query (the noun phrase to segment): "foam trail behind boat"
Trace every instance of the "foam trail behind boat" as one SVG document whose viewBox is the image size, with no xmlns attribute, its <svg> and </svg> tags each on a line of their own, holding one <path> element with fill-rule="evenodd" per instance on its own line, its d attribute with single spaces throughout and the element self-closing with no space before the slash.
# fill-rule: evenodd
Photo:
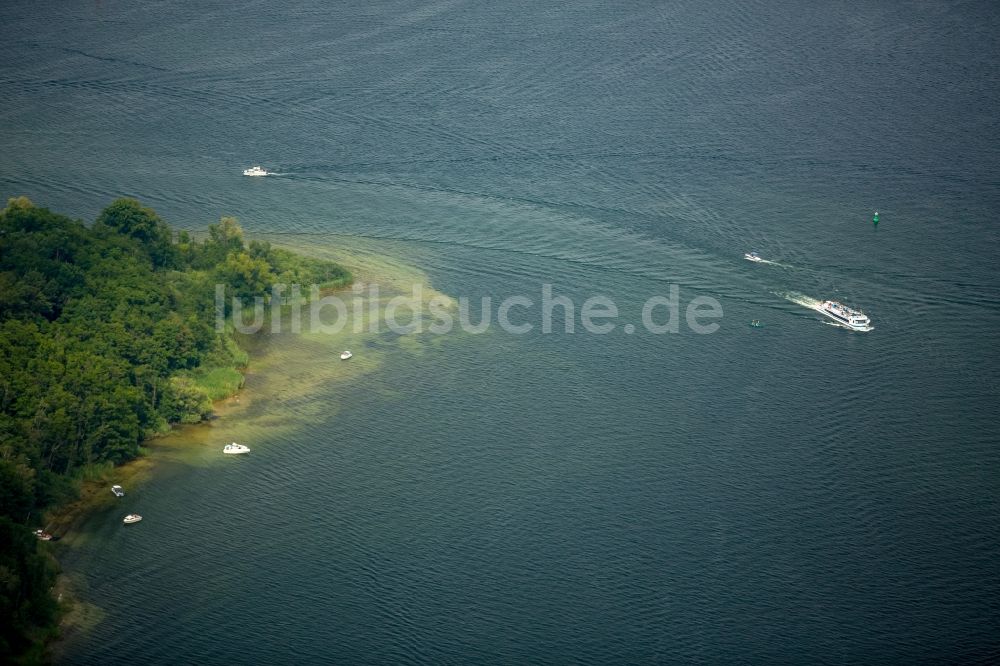
<svg viewBox="0 0 1000 666">
<path fill-rule="evenodd" d="M 789 301 L 810 309 L 819 311 L 822 305 L 822 301 L 797 292 L 778 292 L 775 294 Z"/>
<path fill-rule="evenodd" d="M 779 262 L 765 259 L 761 259 L 759 263 L 780 267 L 787 268 L 792 268 L 794 267 Z"/>
</svg>

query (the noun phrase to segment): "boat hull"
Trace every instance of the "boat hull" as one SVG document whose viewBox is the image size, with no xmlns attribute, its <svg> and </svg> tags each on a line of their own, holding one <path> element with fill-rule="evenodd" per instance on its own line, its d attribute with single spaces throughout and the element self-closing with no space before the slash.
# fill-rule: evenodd
<svg viewBox="0 0 1000 666">
<path fill-rule="evenodd" d="M 874 328 L 870 323 L 866 325 L 856 325 L 844 320 L 837 316 L 821 308 L 817 308 L 816 310 L 837 324 L 847 329 L 859 332 L 868 332 L 874 329 Z"/>
</svg>

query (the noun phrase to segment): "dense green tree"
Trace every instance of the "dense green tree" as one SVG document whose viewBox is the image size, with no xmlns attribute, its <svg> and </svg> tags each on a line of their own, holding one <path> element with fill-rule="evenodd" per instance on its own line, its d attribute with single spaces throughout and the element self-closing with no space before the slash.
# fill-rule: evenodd
<svg viewBox="0 0 1000 666">
<path fill-rule="evenodd" d="M 132 199 L 119 199 L 104 209 L 92 227 L 36 206 L 24 197 L 12 198 L 0 214 L 0 655 L 12 654 L 24 647 L 37 628 L 52 622 L 54 606 L 48 594 L 53 574 L 32 531 L 46 507 L 71 499 L 76 491 L 74 475 L 85 466 L 106 462 L 121 463 L 138 456 L 141 440 L 170 423 L 194 423 L 211 415 L 211 400 L 196 379 L 206 365 L 236 367 L 246 359 L 234 340 L 215 329 L 214 283 L 224 281 L 230 292 L 249 297 L 267 294 L 274 281 L 347 283 L 351 276 L 339 266 L 298 256 L 253 240 L 247 248 L 237 219 L 225 217 L 210 227 L 202 243 L 183 233 L 175 245 L 170 228 L 155 212 Z"/>
<path fill-rule="evenodd" d="M 248 297 L 265 293 L 275 281 L 275 276 L 266 260 L 252 257 L 245 251 L 231 252 L 217 270 L 217 274 L 222 281 L 226 283 L 232 293 L 242 297 Z"/>
<path fill-rule="evenodd" d="M 13 460 L 0 458 L 0 515 L 25 519 L 35 506 L 35 470 L 29 466 L 25 460 Z"/>
<path fill-rule="evenodd" d="M 43 627 L 53 622 L 57 611 L 57 605 L 49 593 L 55 573 L 49 560 L 38 552 L 38 541 L 28 528 L 0 514 L 0 656 L 17 654 L 25 648 L 37 627 Z"/>
<path fill-rule="evenodd" d="M 243 231 L 236 218 L 232 217 L 222 217 L 218 224 L 212 224 L 208 226 L 208 237 L 202 245 L 193 249 L 190 253 L 193 260 L 192 265 L 201 268 L 210 269 L 224 262 L 230 253 L 243 251 L 244 247 Z"/>
<path fill-rule="evenodd" d="M 222 217 L 219 223 L 208 227 L 210 240 L 214 244 L 223 247 L 228 251 L 239 251 L 244 249 L 243 232 L 242 228 L 235 217 Z"/>
<path fill-rule="evenodd" d="M 97 226 L 103 226 L 138 240 L 155 266 L 171 266 L 176 264 L 178 252 L 172 243 L 172 230 L 152 209 L 142 206 L 136 199 L 122 198 L 114 202 L 102 211 L 97 221 Z"/>
</svg>

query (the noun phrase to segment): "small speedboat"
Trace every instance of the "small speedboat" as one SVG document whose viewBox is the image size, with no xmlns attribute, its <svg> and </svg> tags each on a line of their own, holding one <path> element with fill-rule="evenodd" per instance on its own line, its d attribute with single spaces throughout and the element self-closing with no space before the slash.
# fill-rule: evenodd
<svg viewBox="0 0 1000 666">
<path fill-rule="evenodd" d="M 250 168 L 243 170 L 243 176 L 266 176 L 271 174 L 267 171 L 260 166 L 257 165 Z"/>
<path fill-rule="evenodd" d="M 344 350 L 340 355 L 340 359 L 342 360 L 346 360 L 351 359 L 353 355 L 351 351 Z"/>
<path fill-rule="evenodd" d="M 125 493 L 121 485 L 113 485 L 111 488 L 111 492 L 118 497 L 124 497 Z"/>
<path fill-rule="evenodd" d="M 224 454 L 233 454 L 231 455 L 249 453 L 250 451 L 249 447 L 234 442 L 226 445 L 223 450 Z"/>
<path fill-rule="evenodd" d="M 36 537 L 40 540 L 45 541 L 51 541 L 53 538 L 53 536 L 41 529 L 37 529 L 34 533 Z"/>
<path fill-rule="evenodd" d="M 744 254 L 744 258 L 750 261 L 757 262 L 762 262 L 763 260 L 758 254 L 757 252 L 750 252 Z"/>
<path fill-rule="evenodd" d="M 133 524 L 141 521 L 142 519 L 141 515 L 137 514 L 130 514 L 125 516 L 123 520 L 123 524 Z"/>
</svg>

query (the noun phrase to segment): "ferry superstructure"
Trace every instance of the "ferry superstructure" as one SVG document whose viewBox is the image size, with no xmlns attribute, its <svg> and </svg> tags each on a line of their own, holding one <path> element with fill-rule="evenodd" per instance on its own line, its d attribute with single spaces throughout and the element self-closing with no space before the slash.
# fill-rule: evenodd
<svg viewBox="0 0 1000 666">
<path fill-rule="evenodd" d="M 839 324 L 852 330 L 865 332 L 873 330 L 870 319 L 862 311 L 853 309 L 837 301 L 827 300 L 815 309 L 834 320 Z"/>
</svg>

